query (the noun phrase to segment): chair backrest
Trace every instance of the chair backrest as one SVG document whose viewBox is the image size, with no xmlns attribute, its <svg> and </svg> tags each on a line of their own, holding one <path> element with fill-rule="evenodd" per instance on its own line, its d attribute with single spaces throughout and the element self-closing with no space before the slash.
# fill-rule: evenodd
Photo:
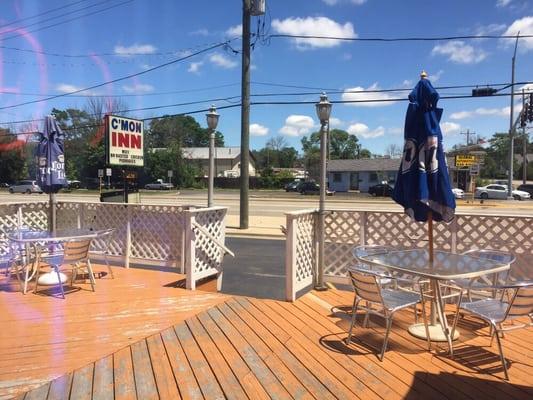
<svg viewBox="0 0 533 400">
<path fill-rule="evenodd" d="M 473 249 L 464 252 L 463 255 L 467 255 L 479 258 L 493 261 L 504 264 L 511 264 L 515 262 L 516 258 L 512 253 L 510 253 L 498 250 L 486 249 Z"/>
<path fill-rule="evenodd" d="M 365 269 L 350 267 L 348 271 L 354 290 L 357 296 L 364 300 L 383 304 L 383 299 L 381 293 L 381 289 L 378 280 L 380 276 L 376 273 Z"/>
<path fill-rule="evenodd" d="M 513 285 L 515 289 L 514 295 L 509 303 L 509 306 L 505 317 L 514 318 L 522 316 L 527 316 L 533 314 L 533 282 L 529 282 L 527 283 L 516 283 Z"/>
<path fill-rule="evenodd" d="M 360 258 L 366 256 L 370 255 L 383 254 L 389 253 L 389 252 L 394 250 L 394 248 L 389 246 L 383 245 L 363 245 L 355 247 L 352 251 L 352 255 L 361 262 Z"/>
<path fill-rule="evenodd" d="M 67 241 L 64 245 L 64 250 L 63 263 L 74 263 L 86 261 L 88 258 L 88 254 L 92 239 L 85 239 L 81 240 L 75 240 Z"/>
<path fill-rule="evenodd" d="M 102 251 L 106 252 L 111 240 L 111 236 L 115 233 L 115 228 L 110 228 L 108 229 L 107 229 L 96 231 L 96 235 L 97 235 L 94 239 L 91 246 L 93 251 Z"/>
</svg>

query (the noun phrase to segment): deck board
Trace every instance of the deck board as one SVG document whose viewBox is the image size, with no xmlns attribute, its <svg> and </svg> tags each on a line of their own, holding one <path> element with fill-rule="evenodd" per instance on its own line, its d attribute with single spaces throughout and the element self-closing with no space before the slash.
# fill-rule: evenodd
<svg viewBox="0 0 533 400">
<path fill-rule="evenodd" d="M 25 398 L 40 398 L 48 392 L 48 398 L 82 398 L 91 386 L 94 399 L 178 398 L 189 399 L 234 398 L 371 399 L 427 398 L 442 399 L 497 399 L 501 398 L 524 399 L 533 397 L 533 363 L 529 347 L 533 334 L 530 329 L 507 333 L 503 342 L 506 357 L 512 361 L 509 383 L 503 380 L 496 347 L 488 347 L 487 327 L 469 317 L 460 323 L 461 339 L 454 344 L 458 355 L 454 360 L 447 355 L 443 343 L 429 353 L 425 341 L 412 337 L 406 330 L 413 321 L 413 310 L 400 311 L 395 318 L 389 344 L 383 363 L 376 356 L 383 339 L 384 323 L 373 316 L 369 328 L 361 328 L 362 315 L 358 317 L 352 344 L 345 343 L 351 315 L 352 293 L 334 289 L 326 292 L 312 292 L 293 303 L 243 297 L 220 296 L 210 305 L 197 308 L 194 314 L 178 313 L 174 322 L 155 331 L 157 323 L 149 321 L 152 315 L 136 323 L 150 327 L 142 337 L 72 370 L 43 386 L 28 392 Z M 206 295 L 176 289 L 183 298 Z M 60 345 L 60 341 L 48 347 Z"/>
</svg>

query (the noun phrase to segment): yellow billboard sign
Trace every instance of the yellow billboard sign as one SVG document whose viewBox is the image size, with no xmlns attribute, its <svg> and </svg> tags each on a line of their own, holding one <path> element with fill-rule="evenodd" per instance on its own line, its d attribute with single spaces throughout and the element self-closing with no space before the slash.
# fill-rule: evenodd
<svg viewBox="0 0 533 400">
<path fill-rule="evenodd" d="M 456 155 L 455 158 L 455 166 L 460 168 L 463 167 L 469 167 L 475 164 L 477 164 L 477 160 L 475 155 Z"/>
</svg>

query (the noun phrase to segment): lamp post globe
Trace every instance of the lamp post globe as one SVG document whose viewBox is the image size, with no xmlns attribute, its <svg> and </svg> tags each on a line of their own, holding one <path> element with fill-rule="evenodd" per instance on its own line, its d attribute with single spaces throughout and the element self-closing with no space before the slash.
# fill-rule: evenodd
<svg viewBox="0 0 533 400">
<path fill-rule="evenodd" d="M 332 105 L 328 100 L 326 93 L 323 92 L 320 97 L 320 101 L 315 105 L 316 107 L 317 116 L 321 123 L 322 124 L 326 123 L 329 119 L 331 113 Z"/>
<path fill-rule="evenodd" d="M 209 160 L 208 183 L 208 197 L 207 206 L 212 208 L 213 204 L 214 181 L 215 167 L 214 157 L 215 135 L 215 131 L 218 124 L 219 116 L 214 105 L 213 104 L 210 108 L 208 113 L 206 114 L 207 124 L 210 131 L 209 138 Z"/>
<path fill-rule="evenodd" d="M 326 94 L 322 93 L 320 100 L 316 105 L 317 116 L 321 122 L 320 137 L 320 195 L 318 215 L 319 219 L 318 224 L 318 270 L 316 276 L 315 290 L 326 290 L 327 288 L 324 283 L 325 248 L 324 243 L 325 208 L 326 188 L 326 176 L 327 170 L 326 166 L 327 150 L 327 136 L 326 125 L 329 131 L 329 120 L 332 108 L 332 104 L 329 102 Z"/>
</svg>

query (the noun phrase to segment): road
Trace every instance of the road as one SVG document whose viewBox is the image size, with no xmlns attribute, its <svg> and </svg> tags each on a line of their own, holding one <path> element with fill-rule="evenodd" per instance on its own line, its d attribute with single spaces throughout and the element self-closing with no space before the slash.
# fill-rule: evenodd
<svg viewBox="0 0 533 400">
<path fill-rule="evenodd" d="M 288 193 L 281 191 L 250 191 L 249 210 L 250 216 L 281 217 L 287 212 L 318 207 L 318 195 L 303 196 L 297 193 Z M 328 196 L 326 200 L 327 208 L 358 210 L 366 210 L 389 211 L 396 210 L 401 211 L 401 207 L 389 199 L 371 197 L 365 194 L 351 193 L 338 193 L 333 196 Z M 533 215 L 533 201 L 486 201 L 481 205 L 479 199 L 468 203 L 461 199 L 458 203 L 457 211 L 476 214 L 523 215 Z M 207 190 L 182 190 L 166 192 L 144 191 L 140 194 L 141 203 L 146 204 L 171 205 L 205 205 L 207 201 Z M 237 216 L 239 212 L 239 190 L 215 191 L 214 205 L 228 207 L 230 216 Z M 46 194 L 11 194 L 5 191 L 0 191 L 0 203 L 13 202 L 45 201 L 49 198 Z M 80 190 L 69 193 L 61 193 L 57 195 L 58 200 L 93 202 L 99 201 L 99 193 Z"/>
</svg>

